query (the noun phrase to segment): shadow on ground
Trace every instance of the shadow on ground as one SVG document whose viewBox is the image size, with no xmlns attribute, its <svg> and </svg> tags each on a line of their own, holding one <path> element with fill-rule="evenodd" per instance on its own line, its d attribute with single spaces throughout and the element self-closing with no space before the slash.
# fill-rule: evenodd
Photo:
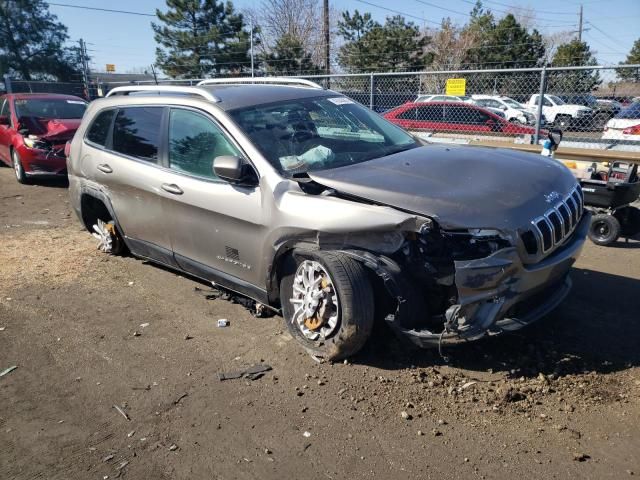
<svg viewBox="0 0 640 480">
<path fill-rule="evenodd" d="M 640 329 L 638 296 L 640 292 L 640 280 L 584 269 L 576 269 L 572 271 L 573 290 L 563 304 L 549 316 L 522 330 L 458 346 L 446 347 L 443 352 L 448 358 L 449 365 L 474 371 L 508 372 L 512 376 L 534 377 L 540 372 L 559 376 L 594 371 L 600 373 L 606 373 L 640 365 Z M 392 370 L 415 366 L 424 367 L 441 365 L 445 362 L 436 350 L 422 350 L 408 346 L 395 338 L 391 339 L 391 333 L 380 328 L 368 347 L 354 359 L 355 362 Z"/>
</svg>

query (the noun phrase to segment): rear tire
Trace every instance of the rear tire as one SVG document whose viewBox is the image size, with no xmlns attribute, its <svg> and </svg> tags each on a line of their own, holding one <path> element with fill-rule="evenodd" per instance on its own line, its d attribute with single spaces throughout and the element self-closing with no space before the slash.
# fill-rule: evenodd
<svg viewBox="0 0 640 480">
<path fill-rule="evenodd" d="M 374 301 L 372 288 L 365 267 L 346 255 L 334 252 L 298 252 L 286 259 L 280 286 L 280 298 L 284 320 L 288 331 L 312 355 L 329 360 L 339 360 L 355 354 L 364 346 L 372 331 L 374 320 Z M 315 293 L 320 294 L 318 306 L 306 303 Z M 309 316 L 309 310 L 315 312 Z"/>
<path fill-rule="evenodd" d="M 11 155 L 13 167 L 17 181 L 21 184 L 28 184 L 28 177 L 27 177 L 19 155 L 17 151 L 12 149 L 11 151 Z"/>
<path fill-rule="evenodd" d="M 588 235 L 592 242 L 601 246 L 607 246 L 615 242 L 618 238 L 620 234 L 620 223 L 614 216 L 607 214 L 597 214 L 592 219 Z"/>
</svg>

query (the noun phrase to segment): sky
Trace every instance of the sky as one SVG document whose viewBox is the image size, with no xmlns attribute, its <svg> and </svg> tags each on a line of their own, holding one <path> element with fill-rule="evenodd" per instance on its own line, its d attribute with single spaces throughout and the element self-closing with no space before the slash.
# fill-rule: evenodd
<svg viewBox="0 0 640 480">
<path fill-rule="evenodd" d="M 166 10 L 165 0 L 60 0 L 51 2 L 50 9 L 67 27 L 71 42 L 82 38 L 87 42 L 93 71 L 104 71 L 106 63 L 115 64 L 116 72 L 123 73 L 136 69 L 145 69 L 155 61 L 155 43 L 151 26 L 152 17 L 136 15 L 85 10 L 60 5 L 71 5 L 113 9 L 150 14 L 154 14 L 156 8 Z M 583 38 L 595 53 L 600 64 L 611 65 L 624 60 L 636 39 L 640 37 L 640 0 L 550 0 L 484 0 L 484 7 L 492 10 L 496 16 L 501 16 L 513 7 L 530 9 L 535 12 L 535 26 L 543 33 L 577 30 L 579 6 L 583 5 L 584 32 Z M 357 9 L 361 12 L 369 11 L 375 20 L 383 23 L 386 16 L 402 13 L 408 19 L 421 26 L 436 27 L 443 17 L 449 17 L 456 23 L 463 25 L 469 19 L 468 13 L 473 6 L 474 0 L 347 0 L 330 0 L 331 8 L 340 11 Z M 238 10 L 260 5 L 260 0 L 235 0 L 234 5 Z"/>
</svg>

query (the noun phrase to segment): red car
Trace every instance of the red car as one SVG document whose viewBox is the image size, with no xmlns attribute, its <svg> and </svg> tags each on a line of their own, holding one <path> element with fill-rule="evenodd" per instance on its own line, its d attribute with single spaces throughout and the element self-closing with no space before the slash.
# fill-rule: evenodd
<svg viewBox="0 0 640 480">
<path fill-rule="evenodd" d="M 30 177 L 41 176 L 62 175 L 66 176 L 66 159 L 64 152 L 66 142 L 72 138 L 79 125 L 88 103 L 77 96 L 53 94 L 21 94 L 0 95 L 0 160 L 14 168 L 17 179 L 20 183 L 26 183 Z"/>
<path fill-rule="evenodd" d="M 407 103 L 385 113 L 384 118 L 406 129 L 421 129 L 451 132 L 456 132 L 473 134 L 482 133 L 489 135 L 501 134 L 506 135 L 518 135 L 535 134 L 535 128 L 528 126 L 508 122 L 494 113 L 475 105 L 458 102 L 430 102 L 426 103 Z"/>
</svg>

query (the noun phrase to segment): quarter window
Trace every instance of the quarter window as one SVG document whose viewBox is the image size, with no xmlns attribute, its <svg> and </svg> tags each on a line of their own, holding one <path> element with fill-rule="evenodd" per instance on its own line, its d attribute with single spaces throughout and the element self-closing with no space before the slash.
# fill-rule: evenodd
<svg viewBox="0 0 640 480">
<path fill-rule="evenodd" d="M 9 103 L 9 101 L 5 99 L 3 100 L 2 101 L 2 105 L 0 109 L 0 116 L 5 116 L 10 118 Z"/>
<path fill-rule="evenodd" d="M 226 137 L 219 127 L 206 117 L 193 111 L 178 109 L 172 109 L 170 114 L 169 127 L 169 164 L 171 169 L 206 178 L 216 178 L 213 169 L 213 161 L 216 157 L 226 155 L 240 156 L 239 152 L 235 147 Z"/>
<path fill-rule="evenodd" d="M 113 118 L 115 114 L 115 110 L 107 110 L 102 112 L 96 117 L 88 131 L 87 138 L 91 142 L 101 146 L 106 146 L 107 137 Z"/>
<path fill-rule="evenodd" d="M 115 120 L 113 136 L 113 150 L 139 159 L 153 163 L 158 163 L 158 155 L 159 141 L 163 108 L 161 107 L 130 107 L 119 110 Z"/>
</svg>

